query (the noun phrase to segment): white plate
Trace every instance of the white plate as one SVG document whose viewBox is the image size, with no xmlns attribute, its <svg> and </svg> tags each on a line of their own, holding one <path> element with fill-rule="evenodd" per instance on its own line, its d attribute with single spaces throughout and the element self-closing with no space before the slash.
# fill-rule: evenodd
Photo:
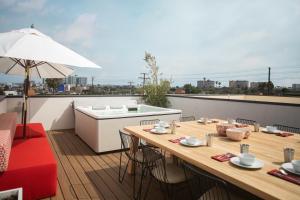
<svg viewBox="0 0 300 200">
<path fill-rule="evenodd" d="M 166 124 L 163 125 L 164 128 L 169 128 L 170 126 L 170 125 L 166 123 Z M 154 127 L 160 127 L 162 125 L 158 124 L 154 124 Z"/>
<path fill-rule="evenodd" d="M 232 157 L 230 160 L 231 163 L 240 167 L 251 169 L 258 169 L 263 167 L 264 165 L 265 164 L 261 161 L 257 159 L 255 160 L 253 164 L 249 166 L 241 164 L 240 162 L 240 158 L 238 157 Z"/>
<path fill-rule="evenodd" d="M 150 131 L 151 133 L 160 134 L 166 134 L 167 132 L 167 130 L 166 129 L 162 131 L 159 131 L 155 129 L 151 129 Z"/>
<path fill-rule="evenodd" d="M 273 131 L 269 131 L 265 128 L 262 128 L 261 131 L 265 133 L 276 134 L 276 133 L 280 133 L 282 131 L 278 130 Z"/>
<path fill-rule="evenodd" d="M 180 139 L 180 144 L 185 145 L 183 146 L 196 147 L 200 146 L 205 145 L 203 141 L 202 140 L 198 140 L 195 144 L 191 144 L 187 142 L 187 139 L 182 139 L 181 141 Z"/>
<path fill-rule="evenodd" d="M 287 171 L 294 174 L 299 175 L 300 175 L 300 172 L 296 172 L 293 167 L 292 164 L 293 163 L 285 163 L 281 165 L 282 168 Z"/>
</svg>

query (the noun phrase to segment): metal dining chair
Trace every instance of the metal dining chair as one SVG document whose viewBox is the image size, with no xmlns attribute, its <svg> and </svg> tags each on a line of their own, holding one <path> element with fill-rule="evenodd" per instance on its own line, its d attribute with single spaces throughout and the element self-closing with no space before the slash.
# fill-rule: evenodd
<svg viewBox="0 0 300 200">
<path fill-rule="evenodd" d="M 237 124 L 238 123 L 250 125 L 254 125 L 256 122 L 256 121 L 248 119 L 238 118 L 236 120 Z"/>
<path fill-rule="evenodd" d="M 133 196 L 136 200 L 136 180 L 136 166 L 138 165 L 142 166 L 142 172 L 143 170 L 143 166 L 147 166 L 151 165 L 146 163 L 147 162 L 153 162 L 154 159 L 160 159 L 158 158 L 160 157 L 155 154 L 151 155 L 148 155 L 152 157 L 146 160 L 143 157 L 143 152 L 137 148 L 137 151 L 133 151 L 130 149 L 131 147 L 134 143 L 135 142 L 133 136 L 126 133 L 120 130 L 119 129 L 119 133 L 121 141 L 121 148 L 119 164 L 119 181 L 121 184 L 124 180 L 124 179 L 130 160 L 133 164 Z M 128 160 L 125 167 L 124 172 L 122 172 L 122 158 L 124 154 Z M 144 174 L 142 174 L 143 178 Z"/>
<path fill-rule="evenodd" d="M 300 128 L 287 126 L 286 125 L 278 124 L 274 124 L 273 126 L 277 127 L 278 130 L 289 132 L 294 133 L 300 134 Z"/>
<path fill-rule="evenodd" d="M 159 183 L 160 187 L 161 190 L 166 199 L 173 199 L 175 196 L 175 192 L 176 192 L 174 188 L 183 184 L 187 182 L 186 181 L 185 175 L 183 169 L 175 164 L 166 162 L 166 160 L 164 156 L 158 151 L 157 150 L 144 145 L 142 145 L 143 158 L 144 158 L 146 164 L 143 170 L 142 171 L 142 177 L 144 173 L 148 173 L 151 175 L 145 190 L 144 199 L 147 199 L 147 195 L 148 193 L 153 180 L 155 180 Z M 140 191 L 139 199 L 142 199 L 142 188 Z M 158 159 L 153 159 L 153 155 L 158 156 Z M 142 185 L 143 178 L 141 182 Z"/>
<path fill-rule="evenodd" d="M 184 171 L 186 175 L 186 179 L 188 183 L 189 188 L 189 192 L 191 195 L 191 199 L 194 200 L 230 200 L 231 198 L 228 185 L 225 181 L 206 172 L 197 168 L 189 163 L 183 162 L 183 165 Z"/>
<path fill-rule="evenodd" d="M 124 179 L 128 167 L 130 160 L 133 164 L 133 197 L 137 196 L 136 195 L 135 191 L 136 185 L 136 167 L 137 163 L 140 164 L 144 163 L 143 162 L 143 156 L 141 151 L 132 152 L 130 148 L 133 143 L 134 145 L 134 141 L 133 136 L 126 133 L 120 130 L 119 129 L 119 133 L 121 141 L 121 148 L 119 164 L 119 182 L 122 183 Z M 127 159 L 127 162 L 123 174 L 122 171 L 122 161 L 123 155 L 125 155 Z"/>
<path fill-rule="evenodd" d="M 193 121 L 195 121 L 195 116 L 183 116 L 180 118 L 180 122 Z"/>
</svg>

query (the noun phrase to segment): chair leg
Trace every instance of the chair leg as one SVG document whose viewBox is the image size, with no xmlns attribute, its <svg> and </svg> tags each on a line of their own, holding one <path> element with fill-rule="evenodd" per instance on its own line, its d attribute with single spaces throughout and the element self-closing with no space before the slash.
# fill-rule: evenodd
<svg viewBox="0 0 300 200">
<path fill-rule="evenodd" d="M 151 175 L 150 178 L 148 182 L 148 184 L 146 188 L 144 199 L 145 200 L 147 199 L 148 191 L 149 193 L 150 188 L 153 178 Z M 141 196 L 140 198 L 142 198 Z"/>
<path fill-rule="evenodd" d="M 119 171 L 119 182 L 122 183 L 124 179 L 126 173 L 129 163 L 130 160 L 128 160 L 123 174 L 121 177 L 122 160 L 122 152 L 120 155 Z"/>
</svg>

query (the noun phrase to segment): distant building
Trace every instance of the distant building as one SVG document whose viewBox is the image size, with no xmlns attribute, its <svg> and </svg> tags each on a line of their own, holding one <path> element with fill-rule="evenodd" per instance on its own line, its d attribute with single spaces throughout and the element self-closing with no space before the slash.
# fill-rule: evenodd
<svg viewBox="0 0 300 200">
<path fill-rule="evenodd" d="M 77 84 L 77 85 L 84 86 L 88 85 L 87 84 L 87 77 L 78 77 L 76 78 Z"/>
<path fill-rule="evenodd" d="M 260 84 L 264 84 L 268 82 L 251 82 L 250 84 L 250 88 L 258 88 Z"/>
<path fill-rule="evenodd" d="M 197 82 L 197 87 L 203 89 L 210 88 L 214 88 L 215 86 L 215 81 L 207 80 L 200 80 L 198 81 Z"/>
<path fill-rule="evenodd" d="M 185 90 L 181 88 L 177 88 L 175 91 L 175 94 L 185 94 Z"/>
<path fill-rule="evenodd" d="M 4 91 L 4 95 L 7 96 L 14 96 L 18 95 L 17 91 Z"/>
<path fill-rule="evenodd" d="M 67 77 L 65 82 L 67 83 L 65 84 L 76 85 L 76 77 L 74 76 L 69 76 Z"/>
<path fill-rule="evenodd" d="M 82 77 L 72 76 L 68 76 L 65 81 L 67 85 L 68 84 L 75 86 L 75 85 L 86 86 L 87 84 L 87 77 Z"/>
<path fill-rule="evenodd" d="M 296 91 L 300 91 L 300 84 L 292 84 L 292 90 Z"/>
<path fill-rule="evenodd" d="M 229 81 L 229 87 L 232 88 L 248 88 L 249 86 L 249 81 L 243 80 L 233 80 Z"/>
</svg>

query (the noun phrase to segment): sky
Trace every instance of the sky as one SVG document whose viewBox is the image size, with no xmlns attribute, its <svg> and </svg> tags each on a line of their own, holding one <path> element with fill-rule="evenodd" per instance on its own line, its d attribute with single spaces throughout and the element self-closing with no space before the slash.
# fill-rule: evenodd
<svg viewBox="0 0 300 200">
<path fill-rule="evenodd" d="M 300 83 L 300 0 L 294 0 L 197 0 L 153 0 L 149 1 L 135 0 L 79 0 L 75 1 L 49 0 L 0 0 L 0 32 L 7 32 L 11 30 L 28 27 L 33 23 L 36 29 L 91 60 L 103 68 L 101 70 L 76 68 L 75 74 L 79 76 L 87 76 L 90 83 L 91 77 L 95 76 L 95 83 L 104 84 L 120 84 L 124 85 L 131 81 L 136 85 L 141 83 L 140 73 L 149 72 L 143 59 L 146 50 L 155 56 L 161 73 L 161 78 L 172 80 L 172 84 L 181 86 L 185 83 L 196 85 L 197 80 L 208 79 L 222 82 L 222 85 L 228 85 L 228 80 L 267 81 L 268 67 L 271 67 L 271 79 L 276 85 L 289 86 L 293 83 Z M 0 75 L 0 82 L 16 82 L 21 81 L 22 77 Z"/>
</svg>

